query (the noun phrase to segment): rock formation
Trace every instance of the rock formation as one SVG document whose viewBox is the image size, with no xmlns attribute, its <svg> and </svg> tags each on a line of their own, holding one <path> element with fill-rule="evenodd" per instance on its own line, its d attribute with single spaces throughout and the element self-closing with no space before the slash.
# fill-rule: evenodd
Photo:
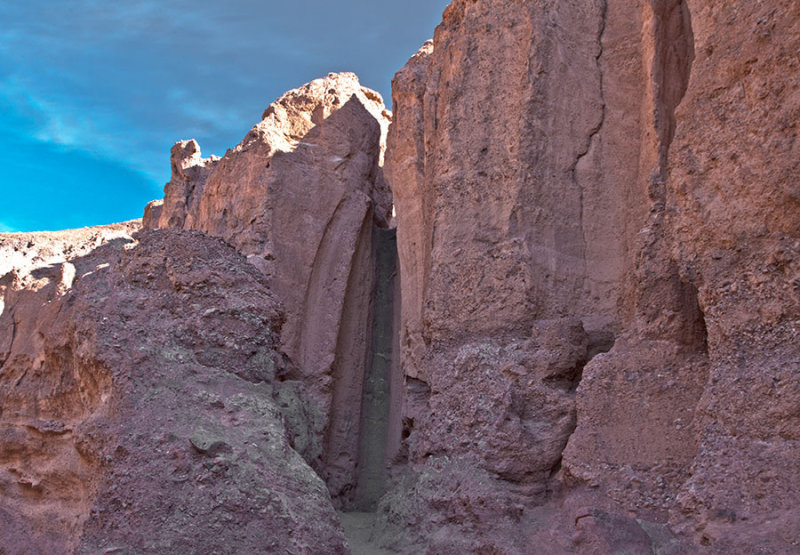
<svg viewBox="0 0 800 555">
<path fill-rule="evenodd" d="M 362 532 L 374 517 L 369 550 L 410 553 L 792 553 L 800 549 L 800 340 L 800 142 L 796 141 L 800 107 L 800 4 L 786 0 L 740 3 L 692 0 L 546 1 L 453 0 L 434 35 L 393 79 L 393 114 L 351 74 L 332 74 L 280 97 L 241 143 L 223 156 L 203 159 L 196 141 L 176 143 L 164 200 L 148 204 L 139 234 L 134 224 L 57 235 L 2 235 L 0 251 L 0 538 L 11 553 L 96 551 L 347 552 L 347 545 L 333 507 L 366 511 L 342 519 Z"/>
<path fill-rule="evenodd" d="M 172 178 L 166 186 L 163 203 L 151 204 L 145 214 L 145 226 L 199 230 L 226 240 L 267 276 L 270 288 L 281 301 L 287 318 L 281 338 L 282 349 L 293 362 L 289 376 L 302 382 L 314 399 L 314 432 L 304 455 L 326 478 L 335 495 L 350 499 L 354 485 L 363 371 L 369 352 L 370 299 L 374 283 L 374 227 L 386 227 L 391 216 L 391 194 L 381 172 L 389 117 L 378 94 L 361 86 L 354 74 L 332 74 L 285 94 L 265 110 L 262 121 L 250 130 L 241 143 L 221 158 L 203 159 L 196 141 L 179 142 L 172 148 Z"/>
<path fill-rule="evenodd" d="M 433 39 L 394 77 L 394 121 L 389 134 L 386 173 L 395 194 L 402 287 L 402 367 L 406 380 L 404 415 L 409 456 L 419 484 L 438 480 L 438 493 L 404 514 L 395 498 L 384 504 L 386 535 L 395 542 L 397 526 L 414 531 L 418 511 L 429 511 L 437 526 L 458 524 L 473 540 L 422 530 L 435 550 L 492 549 L 524 553 L 535 526 L 525 519 L 544 518 L 550 528 L 577 537 L 553 550 L 661 549 L 677 540 L 645 531 L 630 515 L 656 526 L 669 523 L 692 541 L 723 552 L 765 544 L 780 553 L 796 549 L 797 472 L 790 376 L 798 366 L 797 334 L 797 222 L 795 114 L 799 103 L 793 81 L 776 77 L 796 74 L 799 9 L 783 1 L 745 7 L 688 1 L 516 3 L 456 0 L 448 7 Z M 493 518 L 453 517 L 452 504 L 483 514 L 482 484 L 484 471 L 496 482 Z M 463 474 L 457 494 L 439 478 L 443 458 L 478 467 Z M 614 530 L 633 530 L 622 543 L 615 544 Z M 511 514 L 522 489 L 526 510 Z M 544 516 L 555 505 L 562 516 Z"/>
<path fill-rule="evenodd" d="M 2 492 L 0 531 L 5 553 L 138 552 L 188 552 L 196 550 L 224 553 L 321 549 L 332 553 L 345 551 L 343 537 L 323 482 L 292 448 L 280 410 L 279 379 L 286 368 L 277 347 L 283 316 L 262 275 L 228 245 L 197 232 L 155 232 L 112 240 L 84 256 L 35 270 L 29 275 L 12 272 L 0 328 L 6 330 L 0 356 L 2 363 L 0 485 Z"/>
</svg>

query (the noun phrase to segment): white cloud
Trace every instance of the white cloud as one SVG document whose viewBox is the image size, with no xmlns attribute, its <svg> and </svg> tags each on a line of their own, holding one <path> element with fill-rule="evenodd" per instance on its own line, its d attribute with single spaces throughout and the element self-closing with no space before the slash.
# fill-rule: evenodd
<svg viewBox="0 0 800 555">
<path fill-rule="evenodd" d="M 147 149 L 137 152 L 130 152 L 130 145 L 126 145 L 122 130 L 126 128 L 117 116 L 98 110 L 93 113 L 86 113 L 83 108 L 73 103 L 67 98 L 47 98 L 34 92 L 34 88 L 26 78 L 12 74 L 0 83 L 0 100 L 14 109 L 24 118 L 32 121 L 35 130 L 28 136 L 42 143 L 57 145 L 67 149 L 86 151 L 100 158 L 120 163 L 152 179 L 157 178 L 152 170 L 154 152 Z"/>
</svg>

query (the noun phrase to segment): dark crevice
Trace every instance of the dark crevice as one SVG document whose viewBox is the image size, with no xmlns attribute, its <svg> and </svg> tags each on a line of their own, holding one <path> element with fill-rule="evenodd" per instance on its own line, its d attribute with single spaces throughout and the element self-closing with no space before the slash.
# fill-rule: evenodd
<svg viewBox="0 0 800 555">
<path fill-rule="evenodd" d="M 16 339 L 17 333 L 17 323 L 14 314 L 10 315 L 12 323 L 11 338 L 6 355 L 0 362 L 0 369 L 3 368 L 10 357 L 13 350 L 14 343 Z"/>
<path fill-rule="evenodd" d="M 549 474 L 549 478 L 552 478 L 558 475 L 562 468 L 563 457 L 559 457 L 555 463 L 554 463 L 550 469 Z"/>
<path fill-rule="evenodd" d="M 655 180 L 663 183 L 666 179 L 669 150 L 676 130 L 675 111 L 687 91 L 694 57 L 694 39 L 689 8 L 684 0 L 649 0 L 654 15 L 652 32 L 653 48 L 652 73 L 655 115 L 655 125 L 659 140 L 658 151 L 658 165 L 654 173 Z"/>
<path fill-rule="evenodd" d="M 703 354 L 708 354 L 708 334 L 705 320 L 705 316 L 700 306 L 698 296 L 698 290 L 692 283 L 686 282 L 680 282 L 678 294 L 679 304 L 682 314 L 681 314 L 684 325 L 682 329 L 682 335 L 679 339 L 680 343 L 686 345 Z"/>
<path fill-rule="evenodd" d="M 371 353 L 365 373 L 359 431 L 359 447 L 354 509 L 361 511 L 374 511 L 379 499 L 384 493 L 386 479 L 387 447 L 392 394 L 391 389 L 394 349 L 395 319 L 394 315 L 395 288 L 397 269 L 396 231 L 392 229 L 375 229 L 375 236 L 375 289 L 372 304 Z"/>
<path fill-rule="evenodd" d="M 580 182 L 578 174 L 578 168 L 582 160 L 591 152 L 606 121 L 607 104 L 605 98 L 603 69 L 601 61 L 603 54 L 603 39 L 607 25 L 607 19 L 608 9 L 607 2 L 603 0 L 601 4 L 601 17 L 596 38 L 597 44 L 597 51 L 595 58 L 599 81 L 599 96 L 601 104 L 599 118 L 596 124 L 589 132 L 585 145 L 578 154 L 570 169 L 571 178 L 578 191 L 578 207 L 579 225 L 584 252 L 587 244 L 584 222 L 585 205 L 584 190 Z"/>
</svg>

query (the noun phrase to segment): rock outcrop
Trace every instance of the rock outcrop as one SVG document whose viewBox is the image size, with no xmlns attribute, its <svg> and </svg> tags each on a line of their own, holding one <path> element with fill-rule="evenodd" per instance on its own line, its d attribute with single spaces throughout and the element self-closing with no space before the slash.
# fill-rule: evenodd
<svg viewBox="0 0 800 555">
<path fill-rule="evenodd" d="M 709 543 L 720 551 L 757 551 L 763 544 L 776 551 L 796 551 L 800 545 L 800 414 L 800 216 L 800 143 L 797 139 L 800 110 L 800 59 L 800 5 L 786 0 L 744 5 L 690 1 L 697 54 L 687 95 L 676 111 L 676 131 L 670 154 L 667 188 L 668 221 L 674 234 L 671 252 L 684 279 L 696 285 L 708 332 L 709 378 L 698 405 L 696 430 L 699 449 L 691 467 L 691 475 L 680 491 L 673 521 L 687 523 L 700 543 Z"/>
<path fill-rule="evenodd" d="M 0 551 L 25 552 L 167 551 L 340 553 L 348 550 L 333 507 L 377 512 L 349 515 L 363 544 L 371 518 L 373 547 L 404 553 L 792 553 L 800 550 L 800 187 L 799 96 L 800 4 L 787 0 L 740 3 L 692 0 L 547 1 L 453 0 L 435 34 L 393 79 L 394 116 L 351 74 L 332 74 L 282 96 L 234 150 L 204 160 L 195 141 L 176 143 L 164 199 L 147 205 L 140 234 L 133 223 L 77 233 L 0 237 Z"/>
<path fill-rule="evenodd" d="M 303 454 L 326 478 L 336 497 L 352 498 L 358 445 L 358 425 L 365 366 L 370 355 L 370 309 L 374 280 L 374 228 L 388 226 L 393 201 L 382 172 L 386 132 L 390 119 L 378 94 L 361 86 L 354 74 L 332 74 L 285 94 L 265 111 L 261 122 L 252 128 L 240 144 L 220 158 L 203 159 L 196 141 L 181 141 L 172 148 L 172 175 L 162 203 L 151 203 L 145 214 L 145 226 L 197 230 L 225 239 L 262 271 L 287 314 L 281 339 L 282 349 L 293 362 L 289 375 L 309 389 L 314 405 L 313 431 Z"/>
<path fill-rule="evenodd" d="M 280 407 L 279 382 L 285 372 L 284 358 L 278 350 L 282 314 L 262 275 L 229 245 L 195 232 L 159 231 L 113 240 L 86 255 L 32 272 L 33 286 L 18 272 L 12 272 L 0 329 L 7 330 L 0 355 L 0 429 L 0 487 L 2 491 L 0 530 L 5 552 L 65 553 L 116 550 L 128 552 L 203 551 L 224 553 L 321 549 L 326 552 L 345 552 L 345 543 L 324 483 L 292 448 Z M 74 277 L 65 285 L 67 269 Z"/>
<path fill-rule="evenodd" d="M 563 550 L 679 549 L 680 542 L 661 527 L 668 524 L 694 542 L 725 552 L 762 542 L 778 552 L 790 552 L 799 540 L 791 508 L 799 506 L 795 444 L 797 344 L 797 204 L 796 85 L 798 7 L 781 0 L 747 7 L 676 0 L 605 2 L 511 2 L 454 0 L 433 37 L 394 78 L 394 120 L 389 133 L 386 172 L 395 196 L 402 287 L 401 365 L 406 382 L 403 416 L 406 440 L 397 450 L 398 461 L 407 455 L 418 481 L 400 480 L 407 492 L 429 483 L 445 457 L 458 467 L 473 464 L 475 479 L 461 472 L 456 490 L 444 486 L 409 513 L 383 505 L 386 544 L 416 543 L 439 549 L 492 549 L 524 553 L 526 541 L 548 537 Z M 480 491 L 483 471 L 496 480 L 494 504 L 512 508 L 523 492 L 520 512 L 497 509 L 492 517 L 463 521 L 451 510 L 454 503 L 482 515 Z M 455 543 L 432 531 L 398 541 L 397 529 L 413 530 L 420 511 L 463 532 Z M 491 532 L 511 518 L 516 524 L 499 536 Z M 630 532 L 620 544 L 611 536 L 629 526 Z M 629 516 L 650 522 L 646 531 Z M 535 533 L 537 519 L 550 523 Z"/>
<path fill-rule="evenodd" d="M 455 1 L 448 7 L 433 39 L 394 77 L 394 122 L 390 129 L 386 173 L 395 194 L 402 287 L 402 365 L 408 387 L 405 410 L 410 460 L 424 466 L 428 456 L 472 456 L 481 469 L 525 490 L 527 498 L 544 502 L 557 484 L 563 451 L 576 425 L 575 391 L 585 363 L 599 352 L 608 350 L 630 317 L 634 301 L 626 286 L 634 265 L 638 233 L 647 215 L 646 180 L 651 170 L 640 158 L 653 122 L 647 121 L 640 4 L 631 3 L 515 3 Z M 512 537 L 495 547 L 511 549 Z M 477 525 L 476 536 L 487 530 Z"/>
</svg>

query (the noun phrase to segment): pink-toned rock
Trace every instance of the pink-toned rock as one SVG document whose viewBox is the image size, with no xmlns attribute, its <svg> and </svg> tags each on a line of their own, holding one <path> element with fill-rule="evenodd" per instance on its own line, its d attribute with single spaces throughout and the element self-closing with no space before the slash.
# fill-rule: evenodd
<svg viewBox="0 0 800 555">
<path fill-rule="evenodd" d="M 453 0 L 435 34 L 396 76 L 393 85 L 394 118 L 387 137 L 386 172 L 396 203 L 400 291 L 394 285 L 393 232 L 374 230 L 389 223 L 391 199 L 381 168 L 387 119 L 380 99 L 349 74 L 328 75 L 278 99 L 239 145 L 220 158 L 203 159 L 196 141 L 176 143 L 164 200 L 148 204 L 142 226 L 160 230 L 99 245 L 102 235 L 80 238 L 87 247 L 23 250 L 21 236 L 0 241 L 14 271 L 0 279 L 0 533 L 5 549 L 65 550 L 244 551 L 343 552 L 346 548 L 332 506 L 372 508 L 388 473 L 388 491 L 378 503 L 372 539 L 380 547 L 408 553 L 795 553 L 800 545 L 800 341 L 800 206 L 798 153 L 800 6 L 789 0 L 742 3 L 690 0 L 519 2 Z M 298 453 L 324 478 L 330 494 Z M 383 469 L 384 445 L 393 467 Z"/>
<path fill-rule="evenodd" d="M 409 387 L 405 402 L 406 441 L 412 463 L 424 467 L 429 455 L 477 458 L 479 466 L 510 483 L 526 485 L 529 502 L 543 503 L 557 485 L 562 452 L 575 426 L 575 388 L 586 360 L 609 347 L 632 311 L 633 300 L 625 288 L 633 269 L 636 237 L 648 211 L 645 181 L 652 168 L 643 168 L 639 151 L 652 124 L 644 118 L 645 89 L 641 65 L 631 65 L 631 55 L 641 57 L 641 19 L 626 19 L 643 8 L 635 2 L 605 7 L 604 3 L 512 4 L 490 1 L 456 1 L 448 7 L 433 39 L 396 75 L 393 86 L 394 115 L 388 142 L 386 172 L 395 196 L 402 289 L 402 366 Z M 485 521 L 472 530 L 478 536 L 493 525 Z M 514 549 L 500 542 L 495 549 Z"/>
<path fill-rule="evenodd" d="M 346 546 L 324 483 L 292 448 L 276 394 L 286 369 L 277 345 L 283 316 L 262 275 L 228 245 L 199 233 L 168 230 L 119 239 L 66 262 L 33 271 L 34 283 L 13 272 L 5 293 L 6 307 L 0 319 L 4 342 L 0 352 L 0 515 L 0 535 L 5 553 L 27 553 L 208 551 L 217 553 L 315 551 L 344 554 Z M 74 268 L 74 278 L 64 287 L 65 267 Z"/>
<path fill-rule="evenodd" d="M 177 142 L 171 153 L 172 177 L 165 190 L 163 205 L 150 204 L 144 218 L 152 227 L 194 229 L 225 239 L 268 277 L 270 289 L 278 296 L 287 315 L 282 335 L 282 348 L 292 361 L 291 377 L 302 381 L 316 403 L 312 426 L 316 428 L 303 453 L 327 479 L 332 492 L 338 495 L 352 489 L 356 464 L 359 414 L 365 362 L 368 358 L 371 297 L 374 279 L 373 227 L 388 225 L 392 206 L 391 193 L 383 178 L 382 162 L 389 117 L 378 94 L 361 86 L 354 74 L 332 74 L 289 92 L 268 107 L 261 120 L 238 145 L 220 158 L 203 159 L 196 141 Z"/>
<path fill-rule="evenodd" d="M 422 461 L 431 456 L 480 456 L 485 469 L 508 481 L 533 483 L 544 498 L 548 478 L 557 470 L 565 444 L 575 425 L 574 388 L 587 355 L 586 335 L 580 321 L 538 321 L 531 338 L 501 346 L 491 341 L 466 343 L 450 350 L 441 349 L 422 360 L 437 371 L 431 374 L 426 406 L 418 408 L 411 424 L 412 433 L 408 441 L 412 461 Z"/>
<path fill-rule="evenodd" d="M 16 272 L 18 279 L 27 279 L 34 270 L 61 263 L 87 254 L 96 248 L 110 241 L 121 240 L 129 240 L 131 235 L 141 228 L 141 222 L 137 220 L 122 223 L 52 232 L 9 233 L 0 234 L 0 278 L 12 271 Z"/>
<path fill-rule="evenodd" d="M 709 379 L 699 404 L 696 429 L 699 451 L 691 466 L 691 475 L 678 497 L 673 519 L 720 552 L 740 550 L 754 552 L 766 546 L 774 552 L 794 552 L 800 548 L 800 413 L 800 382 L 798 376 L 800 361 L 800 144 L 797 140 L 800 91 L 798 83 L 800 38 L 800 4 L 784 0 L 734 6 L 724 2 L 690 2 L 697 55 L 685 99 L 676 112 L 676 131 L 670 154 L 667 188 L 669 223 L 674 232 L 672 252 L 684 277 L 696 284 L 708 331 Z"/>
<path fill-rule="evenodd" d="M 453 1 L 431 41 L 397 74 L 393 83 L 394 119 L 389 133 L 386 173 L 395 194 L 401 275 L 405 442 L 396 452 L 422 480 L 434 457 L 468 461 L 497 478 L 498 491 L 527 487 L 519 531 L 541 540 L 549 522 L 563 549 L 590 552 L 686 548 L 664 525 L 683 532 L 687 540 L 722 553 L 764 545 L 778 553 L 796 550 L 796 508 L 800 505 L 795 424 L 798 302 L 798 222 L 796 114 L 799 98 L 794 81 L 800 12 L 792 3 L 779 0 L 746 6 L 676 0 L 507 4 L 489 0 Z M 557 341 L 546 356 L 534 336 L 540 325 L 557 320 L 576 323 L 585 339 Z M 576 389 L 552 387 L 537 365 L 552 358 L 572 361 Z M 501 518 L 484 517 L 460 529 L 473 550 Z M 519 538 L 481 548 L 524 553 Z M 424 505 L 435 520 L 447 514 L 447 502 Z M 577 501 L 588 507 L 581 522 L 570 517 Z M 433 546 L 436 530 L 431 530 L 416 544 Z M 640 527 L 629 515 L 652 523 Z M 577 427 L 561 425 L 567 415 Z"/>
</svg>

